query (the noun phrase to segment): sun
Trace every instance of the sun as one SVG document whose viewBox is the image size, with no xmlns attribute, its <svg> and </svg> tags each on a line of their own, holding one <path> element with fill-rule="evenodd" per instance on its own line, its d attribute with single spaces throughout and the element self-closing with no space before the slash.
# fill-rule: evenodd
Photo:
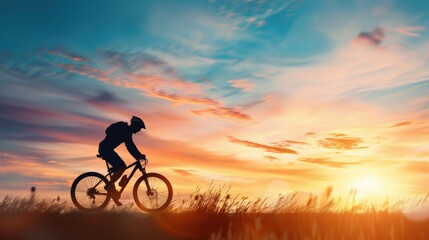
<svg viewBox="0 0 429 240">
<path fill-rule="evenodd" d="M 384 194 L 384 187 L 382 182 L 381 179 L 375 176 L 360 176 L 360 177 L 351 182 L 350 187 L 356 189 L 358 194 L 360 195 L 373 196 Z"/>
</svg>

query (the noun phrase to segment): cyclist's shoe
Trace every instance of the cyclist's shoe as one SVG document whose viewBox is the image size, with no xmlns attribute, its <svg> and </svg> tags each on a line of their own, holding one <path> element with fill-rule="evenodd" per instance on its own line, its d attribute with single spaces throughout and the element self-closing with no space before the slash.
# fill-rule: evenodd
<svg viewBox="0 0 429 240">
<path fill-rule="evenodd" d="M 112 187 L 108 185 L 107 184 L 104 188 L 107 190 L 112 199 L 115 203 L 118 206 L 122 206 L 122 204 L 119 200 L 121 196 L 120 192 L 119 192 L 114 188 L 116 187 Z"/>
<path fill-rule="evenodd" d="M 121 206 L 122 206 L 122 204 L 119 200 L 121 196 L 120 191 L 119 193 L 116 189 L 112 189 L 109 191 L 112 199 L 118 207 Z"/>
</svg>

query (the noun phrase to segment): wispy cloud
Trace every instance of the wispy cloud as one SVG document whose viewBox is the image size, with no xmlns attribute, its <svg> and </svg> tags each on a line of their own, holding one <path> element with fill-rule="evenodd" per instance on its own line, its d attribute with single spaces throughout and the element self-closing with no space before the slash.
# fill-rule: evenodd
<svg viewBox="0 0 429 240">
<path fill-rule="evenodd" d="M 329 134 L 333 137 L 327 137 L 322 139 L 318 141 L 319 146 L 327 148 L 335 149 L 340 150 L 347 150 L 358 149 L 367 148 L 359 145 L 364 142 L 363 139 L 355 137 L 350 137 L 344 134 L 339 134 L 335 133 L 333 134 Z"/>
<path fill-rule="evenodd" d="M 297 154 L 299 153 L 294 150 L 291 150 L 291 149 L 273 146 L 267 145 L 262 144 L 250 141 L 242 140 L 229 136 L 229 141 L 235 143 L 250 147 L 252 147 L 262 149 L 268 152 L 279 153 Z"/>
<path fill-rule="evenodd" d="M 174 69 L 165 62 L 151 55 L 145 54 L 140 55 L 136 54 L 122 54 L 118 52 L 108 51 L 104 54 L 111 57 L 112 65 L 107 66 L 107 69 L 103 69 L 89 65 L 81 64 L 67 64 L 59 63 L 57 66 L 71 72 L 86 76 L 110 84 L 127 88 L 133 88 L 142 91 L 145 95 L 170 101 L 174 103 L 201 105 L 205 106 L 205 109 L 195 110 L 189 112 L 199 115 L 208 114 L 227 119 L 244 120 L 251 120 L 251 117 L 237 108 L 225 106 L 223 103 L 208 96 L 203 90 L 204 88 L 202 84 L 187 81 L 177 76 Z"/>
<path fill-rule="evenodd" d="M 276 157 L 272 156 L 264 156 L 264 158 L 270 161 L 279 161 L 280 159 Z"/>
<path fill-rule="evenodd" d="M 402 122 L 400 122 L 391 126 L 392 128 L 395 127 L 400 127 L 412 124 L 412 122 L 406 121 Z"/>
<path fill-rule="evenodd" d="M 287 147 L 293 145 L 308 145 L 308 143 L 300 141 L 287 140 L 283 140 L 278 142 L 273 142 L 272 144 L 273 146 L 282 147 Z"/>
<path fill-rule="evenodd" d="M 56 55 L 73 61 L 80 62 L 89 62 L 89 59 L 80 55 L 72 53 L 66 49 L 64 48 L 55 48 L 53 49 L 48 51 L 49 54 Z"/>
<path fill-rule="evenodd" d="M 232 26 L 246 29 L 252 27 L 256 27 L 258 28 L 266 25 L 269 18 L 278 15 L 285 19 L 290 16 L 294 15 L 301 1 L 292 0 L 290 1 L 285 1 L 273 0 L 268 2 L 266 1 L 251 1 L 241 0 L 232 2 L 226 1 L 220 0 L 222 1 L 213 1 L 213 3 L 219 6 L 219 10 L 221 15 L 223 15 L 225 19 L 230 21 Z"/>
<path fill-rule="evenodd" d="M 29 190 L 33 186 L 43 186 L 44 189 L 48 188 L 59 191 L 66 191 L 70 188 L 67 183 L 64 179 L 56 178 L 49 176 L 35 176 L 25 175 L 21 173 L 11 172 L 0 172 L 0 176 L 1 188 L 7 190 Z M 51 183 L 49 184 L 46 187 L 46 183 Z"/>
<path fill-rule="evenodd" d="M 179 169 L 174 169 L 174 173 L 175 172 L 180 175 L 184 177 L 186 177 L 195 176 L 195 172 L 197 171 L 193 170 L 189 170 Z"/>
<path fill-rule="evenodd" d="M 119 97 L 113 93 L 109 91 L 103 89 L 99 89 L 95 96 L 88 97 L 86 100 L 88 102 L 94 104 L 102 104 L 100 105 L 107 104 L 111 104 L 118 105 L 125 104 L 128 102 L 127 101 Z"/>
<path fill-rule="evenodd" d="M 415 37 L 420 37 L 419 31 L 420 32 L 425 30 L 425 27 L 421 26 L 404 26 L 400 27 L 394 28 L 394 31 L 400 34 Z"/>
<path fill-rule="evenodd" d="M 209 114 L 223 118 L 229 118 L 242 120 L 247 121 L 252 119 L 249 115 L 241 112 L 240 110 L 228 107 L 225 107 L 219 106 L 217 107 L 211 107 L 203 109 L 196 110 L 192 110 L 191 112 L 198 115 L 205 114 Z"/>
<path fill-rule="evenodd" d="M 240 89 L 244 92 L 252 92 L 253 88 L 255 87 L 255 83 L 253 83 L 246 79 L 237 79 L 233 80 L 229 80 L 228 82 L 234 87 Z"/>
<path fill-rule="evenodd" d="M 101 58 L 104 62 L 108 62 L 110 66 L 114 66 L 119 68 L 127 72 L 134 73 L 143 72 L 141 71 L 161 73 L 160 72 L 174 76 L 176 75 L 176 71 L 172 66 L 162 59 L 152 54 L 146 52 L 138 51 L 118 51 L 110 49 L 111 50 L 106 50 L 100 51 Z"/>
<path fill-rule="evenodd" d="M 310 163 L 314 164 L 325 165 L 332 167 L 342 168 L 348 165 L 359 165 L 362 163 L 356 162 L 352 162 L 330 161 L 329 158 L 299 158 L 298 161 Z"/>
</svg>

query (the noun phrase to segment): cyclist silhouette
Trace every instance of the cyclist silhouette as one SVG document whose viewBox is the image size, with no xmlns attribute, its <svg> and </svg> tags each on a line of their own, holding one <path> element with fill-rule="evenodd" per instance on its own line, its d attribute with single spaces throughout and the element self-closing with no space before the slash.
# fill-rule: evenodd
<svg viewBox="0 0 429 240">
<path fill-rule="evenodd" d="M 135 116 L 133 116 L 130 121 L 130 126 L 125 122 L 118 122 L 110 125 L 105 131 L 106 137 L 100 142 L 99 147 L 99 153 L 113 168 L 114 172 L 109 183 L 106 187 L 106 189 L 111 195 L 116 205 L 121 206 L 122 204 L 119 200 L 120 194 L 115 187 L 115 183 L 121 176 L 126 169 L 126 164 L 121 158 L 114 150 L 118 146 L 123 143 L 125 143 L 127 149 L 132 156 L 137 160 L 144 159 L 146 158 L 145 154 L 140 153 L 140 152 L 135 145 L 132 139 L 132 135 L 138 133 L 142 128 L 146 130 L 143 120 Z"/>
</svg>

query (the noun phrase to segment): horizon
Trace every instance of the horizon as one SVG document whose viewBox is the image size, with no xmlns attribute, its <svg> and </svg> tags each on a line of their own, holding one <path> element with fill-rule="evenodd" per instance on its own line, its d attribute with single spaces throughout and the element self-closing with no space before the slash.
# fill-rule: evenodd
<svg viewBox="0 0 429 240">
<path fill-rule="evenodd" d="M 175 194 L 191 194 L 197 186 L 207 186 L 211 183 L 231 185 L 231 193 L 253 197 L 278 195 L 298 191 L 318 193 L 331 185 L 335 195 L 347 195 L 352 188 L 363 197 L 386 198 L 404 198 L 428 193 L 429 145 L 429 30 L 429 2 L 425 1 L 306 1 L 235 1 L 217 0 L 176 2 L 171 0 L 156 1 L 135 1 L 125 4 L 118 1 L 93 2 L 89 4 L 82 1 L 46 1 L 42 3 L 27 1 L 4 1 L 0 3 L 0 107 L 0 197 L 9 194 L 27 194 L 34 185 L 40 194 L 69 196 L 70 185 L 76 177 L 87 171 L 106 172 L 105 163 L 96 157 L 98 146 L 110 124 L 120 121 L 129 122 L 133 115 L 141 117 L 148 128 L 132 136 L 136 145 L 149 159 L 148 171 L 163 174 L 171 181 Z M 134 160 L 122 144 L 117 152 L 128 165 Z"/>
</svg>

